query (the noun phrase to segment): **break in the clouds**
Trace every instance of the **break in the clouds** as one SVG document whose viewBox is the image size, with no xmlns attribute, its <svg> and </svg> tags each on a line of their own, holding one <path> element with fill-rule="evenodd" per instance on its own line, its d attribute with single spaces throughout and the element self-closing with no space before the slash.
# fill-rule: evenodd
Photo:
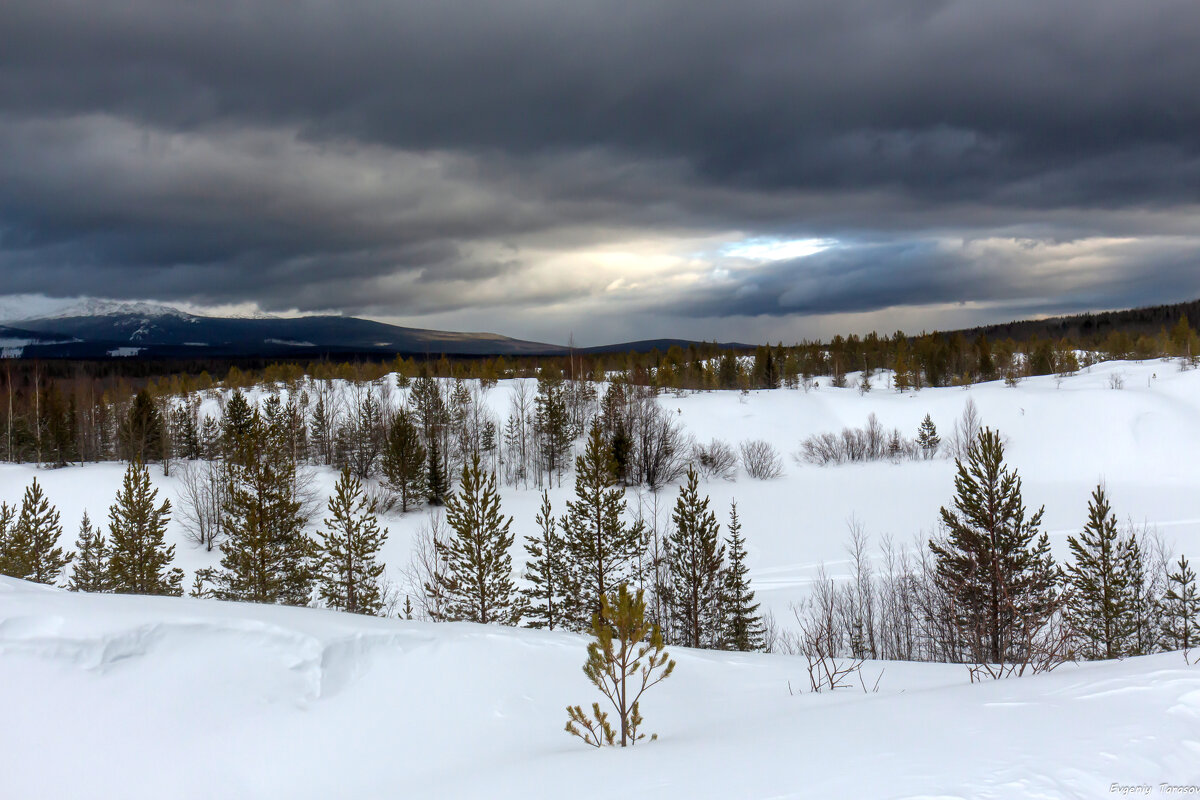
<svg viewBox="0 0 1200 800">
<path fill-rule="evenodd" d="M 1176 300 L 1200 294 L 1200 93 L 1200 6 L 1191 0 L 1132 3 L 1125 0 L 812 0 L 808 2 L 673 0 L 633 3 L 587 0 L 327 1 L 6 0 L 0 7 L 0 293 L 129 298 L 294 311 L 333 311 L 558 340 L 571 328 L 583 339 L 669 335 L 779 339 L 828 331 L 831 325 L 928 328 L 1015 316 Z"/>
</svg>

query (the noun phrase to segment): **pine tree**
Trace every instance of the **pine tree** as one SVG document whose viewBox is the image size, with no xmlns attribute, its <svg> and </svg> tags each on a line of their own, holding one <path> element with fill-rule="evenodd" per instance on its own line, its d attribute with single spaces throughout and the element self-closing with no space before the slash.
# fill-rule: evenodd
<svg viewBox="0 0 1200 800">
<path fill-rule="evenodd" d="M 0 573 L 34 582 L 53 585 L 65 565 L 71 561 L 73 554 L 65 552 L 57 544 L 62 532 L 59 512 L 47 500 L 36 477 L 25 491 L 19 512 L 5 505 L 0 508 L 0 528 L 7 529 L 0 554 Z"/>
<path fill-rule="evenodd" d="M 569 416 L 564 395 L 562 375 L 547 369 L 539 371 L 536 402 L 536 427 L 542 464 L 550 481 L 564 473 L 572 441 Z"/>
<path fill-rule="evenodd" d="M 936 454 L 940 443 L 940 439 L 937 433 L 936 427 L 933 422 L 930 415 L 926 414 L 918 432 L 917 443 L 926 459 L 932 459 Z"/>
<path fill-rule="evenodd" d="M 420 434 L 407 409 L 400 409 L 390 427 L 382 464 L 382 469 L 386 486 L 400 497 L 402 513 L 407 511 L 410 505 L 415 504 L 424 495 L 426 482 L 426 452 L 420 440 Z"/>
<path fill-rule="evenodd" d="M 562 626 L 566 607 L 574 596 L 569 587 L 566 566 L 565 542 L 557 531 L 557 521 L 553 516 L 548 491 L 543 491 L 541 506 L 535 519 L 540 534 L 527 536 L 524 547 L 529 557 L 527 561 L 523 577 L 531 587 L 522 591 L 525 601 L 525 616 L 529 627 L 554 629 Z"/>
<path fill-rule="evenodd" d="M 93 526 L 86 511 L 82 518 L 78 537 L 76 543 L 76 557 L 73 564 L 71 577 L 67 588 L 72 591 L 96 593 L 109 591 L 109 547 L 100 529 Z"/>
<path fill-rule="evenodd" d="M 165 545 L 165 536 L 171 508 L 169 500 L 164 499 L 161 505 L 156 506 L 157 490 L 151 487 L 148 469 L 140 463 L 132 463 L 126 470 L 122 487 L 109 511 L 110 551 L 108 578 L 113 592 L 126 594 L 161 595 L 181 596 L 183 571 L 169 567 L 174 558 L 174 545 Z"/>
<path fill-rule="evenodd" d="M 680 490 L 672 516 L 673 530 L 668 538 L 669 561 L 675 622 L 682 644 L 695 648 L 711 645 L 720 641 L 723 625 L 721 603 L 721 576 L 724 563 L 724 550 L 719 537 L 719 527 L 714 514 L 709 508 L 709 498 L 700 499 L 698 492 L 698 476 L 695 470 L 689 467 L 685 484 Z"/>
<path fill-rule="evenodd" d="M 256 445 L 260 442 L 255 430 L 261 424 L 256 411 L 252 409 L 244 394 L 239 389 L 234 391 L 227 404 L 221 426 L 221 444 L 226 459 L 237 465 L 246 465 L 255 459 Z"/>
<path fill-rule="evenodd" d="M 731 650 L 744 651 L 761 651 L 765 645 L 765 632 L 762 620 L 758 613 L 759 604 L 754 602 L 754 594 L 747 574 L 745 541 L 741 534 L 741 525 L 737 510 L 737 505 L 735 500 L 731 505 L 727 542 L 729 557 L 722 577 L 723 591 L 722 596 L 725 612 L 725 632 L 723 646 Z"/>
<path fill-rule="evenodd" d="M 1152 588 L 1146 572 L 1145 558 L 1136 534 L 1130 533 L 1125 549 L 1126 563 L 1125 570 L 1129 578 L 1130 596 L 1131 605 L 1130 612 L 1133 623 L 1130 639 L 1129 655 L 1145 655 L 1154 652 L 1158 638 L 1157 599 L 1152 596 Z"/>
<path fill-rule="evenodd" d="M 509 552 L 515 538 L 510 531 L 512 518 L 505 519 L 501 513 L 495 474 L 481 469 L 479 456 L 475 455 L 463 469 L 459 491 L 446 500 L 446 522 L 454 533 L 447 542 L 436 542 L 436 547 L 445 571 L 438 572 L 427 590 L 445 599 L 446 619 L 485 623 L 516 624 L 521 613 L 512 578 L 512 564 Z"/>
<path fill-rule="evenodd" d="M 214 595 L 220 599 L 305 606 L 310 600 L 312 581 L 312 541 L 304 532 L 305 521 L 301 503 L 294 490 L 296 468 L 285 451 L 267 446 L 267 430 L 255 414 L 250 432 L 242 438 L 244 450 L 260 452 L 260 456 L 243 463 L 230 465 L 230 484 L 221 521 L 223 534 L 221 570 L 213 575 Z"/>
<path fill-rule="evenodd" d="M 144 463 L 161 456 L 163 449 L 162 444 L 165 433 L 162 417 L 153 399 L 147 391 L 143 390 L 136 394 L 128 413 L 121 434 L 125 459 L 131 463 L 137 462 Z"/>
<path fill-rule="evenodd" d="M 1161 632 L 1163 645 L 1166 650 L 1182 650 L 1186 652 L 1200 643 L 1200 593 L 1198 593 L 1196 573 L 1190 566 L 1185 556 L 1180 556 L 1176 571 L 1168 574 L 1168 589 L 1160 604 Z"/>
<path fill-rule="evenodd" d="M 997 664 L 1024 653 L 1024 643 L 1055 609 L 1057 575 L 1046 534 L 1039 531 L 1044 508 L 1026 520 L 1019 476 L 1003 465 L 1003 447 L 999 434 L 986 427 L 968 449 L 966 464 L 956 459 L 954 511 L 944 507 L 939 511 L 948 536 L 943 540 L 929 543 L 936 560 L 936 574 L 939 587 L 953 598 L 957 612 L 957 625 L 974 658 Z"/>
<path fill-rule="evenodd" d="M 427 502 L 433 506 L 443 505 L 446 501 L 446 497 L 448 490 L 444 464 L 438 437 L 435 436 L 429 440 L 426 483 L 425 489 Z"/>
<path fill-rule="evenodd" d="M 329 607 L 353 613 L 378 615 L 383 607 L 383 592 L 382 577 L 385 565 L 378 560 L 379 553 L 387 538 L 388 530 L 379 528 L 374 503 L 367 500 L 361 482 L 346 466 L 342 472 L 329 501 L 329 514 L 316 544 L 317 580 L 320 595 Z"/>
<path fill-rule="evenodd" d="M 601 710 L 599 703 L 593 703 L 591 718 L 578 706 L 567 706 L 569 718 L 564 730 L 592 746 L 615 745 L 619 729 L 620 747 L 630 746 L 645 737 L 638 731 L 643 721 L 640 711 L 640 700 L 645 691 L 673 674 L 675 663 L 665 650 L 661 630 L 645 619 L 645 603 L 642 589 L 631 595 L 626 584 L 622 583 L 614 605 L 606 595 L 601 595 L 599 612 L 592 619 L 591 632 L 595 640 L 588 645 L 588 658 L 584 666 L 584 673 L 609 701 L 617 715 L 618 729 L 614 730 L 606 712 Z"/>
<path fill-rule="evenodd" d="M 1084 653 L 1089 658 L 1113 659 L 1124 655 L 1130 648 L 1129 640 L 1134 628 L 1132 588 L 1130 584 L 1128 542 L 1119 537 L 1116 516 L 1111 511 L 1103 484 L 1094 489 L 1088 508 L 1088 521 L 1079 537 L 1067 537 L 1073 560 L 1066 569 L 1071 592 L 1067 608 L 1067 619 L 1082 641 Z"/>
<path fill-rule="evenodd" d="M 567 511 L 560 523 L 566 545 L 571 582 L 577 593 L 572 618 L 564 621 L 567 627 L 582 631 L 590 616 L 600 612 L 600 599 L 615 586 L 625 583 L 632 577 L 635 559 L 642 549 L 643 528 L 641 523 L 630 525 L 623 520 L 626 504 L 623 490 L 614 484 L 611 453 L 598 420 L 592 424 L 583 456 L 576 457 L 575 499 L 567 501 Z"/>
</svg>

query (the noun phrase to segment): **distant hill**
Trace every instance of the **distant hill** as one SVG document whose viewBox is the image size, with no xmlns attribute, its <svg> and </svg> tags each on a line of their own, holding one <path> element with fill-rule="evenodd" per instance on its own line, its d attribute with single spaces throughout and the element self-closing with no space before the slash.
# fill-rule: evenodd
<svg viewBox="0 0 1200 800">
<path fill-rule="evenodd" d="M 1200 327 L 1200 299 L 1177 303 L 1110 311 L 1061 316 L 1037 320 L 1022 320 L 945 332 L 951 334 L 959 332 L 970 339 L 984 333 L 989 339 L 1006 338 L 1025 340 L 1035 335 L 1044 338 L 1072 337 L 1088 340 L 1095 338 L 1102 339 L 1115 331 L 1123 331 L 1132 335 L 1154 334 L 1164 327 L 1169 328 L 1178 322 L 1181 316 L 1186 317 L 1193 328 Z"/>
<path fill-rule="evenodd" d="M 507 356 L 566 355 L 570 349 L 560 345 L 522 340 L 487 332 L 453 332 L 404 327 L 351 317 L 336 316 L 276 317 L 208 317 L 189 313 L 164 305 L 91 300 L 47 315 L 0 324 L 0 353 L 7 357 L 71 359 L 141 358 L 152 359 L 260 358 L 275 359 L 369 356 Z M 687 346 L 695 343 L 685 340 L 665 339 L 578 348 L 578 352 L 589 353 L 666 351 L 671 345 Z"/>
</svg>

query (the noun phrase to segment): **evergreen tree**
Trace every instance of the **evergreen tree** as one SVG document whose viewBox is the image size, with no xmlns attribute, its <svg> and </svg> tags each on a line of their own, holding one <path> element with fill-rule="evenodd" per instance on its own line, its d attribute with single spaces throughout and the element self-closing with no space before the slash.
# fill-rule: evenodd
<svg viewBox="0 0 1200 800">
<path fill-rule="evenodd" d="M 256 412 L 250 405 L 244 394 L 239 389 L 234 391 L 227 404 L 221 426 L 222 447 L 226 459 L 237 465 L 244 465 L 254 460 L 258 437 L 255 433 L 260 421 Z"/>
<path fill-rule="evenodd" d="M 121 432 L 121 438 L 125 459 L 131 463 L 144 463 L 161 457 L 163 450 L 163 438 L 165 434 L 162 417 L 153 399 L 147 391 L 143 390 L 136 394 L 131 405 Z"/>
<path fill-rule="evenodd" d="M 529 627 L 554 629 L 562 626 L 566 608 L 575 594 L 569 590 L 566 563 L 565 543 L 557 530 L 557 521 L 553 516 L 548 491 L 543 491 L 541 506 L 535 520 L 540 534 L 526 537 L 524 546 L 528 556 L 523 577 L 531 586 L 523 591 L 525 601 L 525 616 Z"/>
<path fill-rule="evenodd" d="M 1197 589 L 1197 580 L 1195 572 L 1190 566 L 1185 556 L 1180 556 L 1176 571 L 1168 574 L 1168 589 L 1160 604 L 1161 632 L 1163 645 L 1166 650 L 1188 650 L 1200 643 L 1200 594 Z"/>
<path fill-rule="evenodd" d="M 1024 643 L 1055 609 L 1057 574 L 1051 555 L 1048 536 L 1039 530 L 1044 509 L 1026 519 L 1019 475 L 1003 466 L 1003 446 L 998 433 L 986 427 L 969 448 L 966 462 L 956 460 L 954 511 L 943 507 L 939 513 L 948 537 L 929 543 L 936 560 L 936 576 L 939 587 L 953 598 L 957 613 L 956 622 L 963 640 L 971 647 L 971 657 L 996 664 L 1023 653 Z"/>
<path fill-rule="evenodd" d="M 630 525 L 623 520 L 626 504 L 623 490 L 614 484 L 611 451 L 604 437 L 599 421 L 595 419 L 591 427 L 583 456 L 576 457 L 575 499 L 567 501 L 567 511 L 560 523 L 566 545 L 572 587 L 576 588 L 576 606 L 572 611 L 572 619 L 564 620 L 566 626 L 582 630 L 592 614 L 600 613 L 600 598 L 632 577 L 635 560 L 642 549 L 643 527 L 641 523 Z"/>
<path fill-rule="evenodd" d="M 759 604 L 754 602 L 754 595 L 747 573 L 745 541 L 741 534 L 741 525 L 737 510 L 737 505 L 735 500 L 731 505 L 727 541 L 729 557 L 722 577 L 723 589 L 722 599 L 725 613 L 725 632 L 723 644 L 728 649 L 740 651 L 761 651 L 765 645 L 765 632 L 762 620 L 758 613 Z"/>
<path fill-rule="evenodd" d="M 302 504 L 294 492 L 296 466 L 283 450 L 265 447 L 267 432 L 256 414 L 249 432 L 242 439 L 244 451 L 262 451 L 261 456 L 230 466 L 230 481 L 221 522 L 223 532 L 221 570 L 213 574 L 214 595 L 220 599 L 304 606 L 310 601 L 312 581 L 312 540 L 305 534 Z"/>
<path fill-rule="evenodd" d="M 382 464 L 385 485 L 400 498 L 402 512 L 406 512 L 411 504 L 415 504 L 424 494 L 426 482 L 426 451 L 421 442 L 419 432 L 409 412 L 402 408 L 397 414 L 390 427 Z"/>
<path fill-rule="evenodd" d="M 564 730 L 595 747 L 616 744 L 618 730 L 621 747 L 633 745 L 645 736 L 638 731 L 643 719 L 640 713 L 640 700 L 645 691 L 672 675 L 676 663 L 668 658 L 660 628 L 645 619 L 645 603 L 642 589 L 631 595 L 626 584 L 622 583 L 614 605 L 606 595 L 601 595 L 599 612 L 592 617 L 591 632 L 595 640 L 588 645 L 588 658 L 584 666 L 584 673 L 609 701 L 617 715 L 618 726 L 615 731 L 598 702 L 593 704 L 591 718 L 578 706 L 567 706 L 569 718 Z"/>
<path fill-rule="evenodd" d="M 535 404 L 536 412 L 535 423 L 543 469 L 551 481 L 564 473 L 573 438 L 570 428 L 570 423 L 561 374 L 544 368 L 539 373 Z"/>
<path fill-rule="evenodd" d="M 427 501 L 430 505 L 437 506 L 445 504 L 448 490 L 444 464 L 439 443 L 439 437 L 435 436 L 429 440 L 426 484 L 425 488 Z"/>
<path fill-rule="evenodd" d="M 1133 623 L 1130 639 L 1129 655 L 1145 655 L 1154 652 L 1158 639 L 1157 598 L 1153 597 L 1151 583 L 1147 576 L 1144 555 L 1136 535 L 1130 533 L 1125 550 L 1126 560 L 1125 570 L 1129 579 L 1131 608 L 1130 612 Z"/>
<path fill-rule="evenodd" d="M 6 505 L 0 506 L 0 528 L 6 529 L 0 554 L 0 573 L 34 582 L 53 585 L 65 565 L 71 561 L 73 554 L 65 552 L 57 544 L 62 532 L 59 511 L 48 502 L 39 483 L 35 477 L 33 482 L 27 487 L 18 513 Z"/>
<path fill-rule="evenodd" d="M 671 576 L 675 626 L 684 645 L 697 648 L 718 643 L 722 635 L 721 576 L 724 563 L 724 550 L 719 537 L 719 527 L 714 514 L 709 508 L 709 498 L 699 499 L 698 476 L 695 470 L 689 467 L 685 484 L 680 490 L 672 516 L 673 530 L 668 538 L 669 570 Z"/>
<path fill-rule="evenodd" d="M 82 518 L 78 537 L 76 543 L 76 556 L 72 568 L 72 575 L 67 587 L 71 591 L 95 593 L 109 591 L 109 548 L 100 528 L 93 527 L 86 510 Z"/>
<path fill-rule="evenodd" d="M 446 520 L 453 533 L 448 541 L 435 543 L 444 571 L 438 572 L 426 590 L 444 599 L 447 619 L 487 623 L 516 624 L 521 612 L 513 583 L 510 550 L 515 538 L 510 531 L 512 518 L 505 519 L 501 513 L 495 474 L 481 469 L 479 456 L 475 455 L 463 469 L 459 491 L 446 500 Z"/>
<path fill-rule="evenodd" d="M 1094 489 L 1088 508 L 1088 521 L 1079 537 L 1070 536 L 1068 542 L 1073 558 L 1066 571 L 1071 592 L 1067 607 L 1067 617 L 1073 629 L 1082 641 L 1084 654 L 1089 658 L 1113 659 L 1122 656 L 1130 649 L 1129 640 L 1134 628 L 1132 588 L 1130 584 L 1128 547 L 1130 542 L 1119 537 L 1116 517 L 1111 511 L 1103 484 Z"/>
<path fill-rule="evenodd" d="M 108 576 L 111 590 L 117 593 L 181 596 L 183 575 L 181 569 L 169 567 L 174 558 L 174 545 L 165 545 L 165 537 L 171 506 L 168 499 L 156 506 L 157 490 L 151 487 L 148 470 L 140 462 L 128 465 L 121 489 L 109 511 L 109 527 L 111 543 Z"/>
<path fill-rule="evenodd" d="M 353 613 L 378 615 L 383 607 L 383 580 L 384 564 L 378 561 L 379 553 L 387 538 L 388 531 L 379 527 L 374 503 L 367 500 L 360 480 L 346 467 L 342 472 L 329 501 L 329 514 L 316 544 L 317 580 L 320 595 L 329 607 Z"/>
<path fill-rule="evenodd" d="M 940 439 L 937 433 L 936 427 L 933 422 L 930 415 L 926 414 L 918 432 L 917 443 L 921 450 L 924 458 L 929 459 L 933 458 L 936 454 L 940 443 Z"/>
</svg>

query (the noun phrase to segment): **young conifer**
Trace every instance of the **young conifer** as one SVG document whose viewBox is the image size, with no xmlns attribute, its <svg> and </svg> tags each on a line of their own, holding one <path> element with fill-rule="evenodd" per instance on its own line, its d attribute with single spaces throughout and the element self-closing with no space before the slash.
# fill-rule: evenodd
<svg viewBox="0 0 1200 800">
<path fill-rule="evenodd" d="M 400 500 L 402 514 L 424 497 L 427 478 L 426 461 L 426 451 L 420 440 L 420 433 L 408 410 L 402 408 L 396 415 L 390 427 L 382 462 L 382 469 L 386 485 Z"/>
<path fill-rule="evenodd" d="M 1181 555 L 1175 571 L 1168 574 L 1167 584 L 1168 588 L 1160 604 L 1162 644 L 1166 650 L 1188 650 L 1200 644 L 1200 591 L 1197 587 L 1197 576 L 1185 557 Z"/>
<path fill-rule="evenodd" d="M 936 427 L 933 422 L 930 415 L 927 413 L 918 431 L 917 443 L 920 448 L 925 459 L 931 459 L 936 455 L 940 442 L 940 438 L 937 433 Z"/>
<path fill-rule="evenodd" d="M 367 500 L 360 481 L 346 466 L 341 474 L 329 502 L 329 517 L 324 520 L 324 526 L 316 543 L 318 589 L 322 598 L 329 607 L 354 613 L 378 615 L 383 607 L 383 580 L 384 564 L 378 560 L 379 552 L 387 538 L 388 531 L 379 527 L 374 503 Z"/>
<path fill-rule="evenodd" d="M 530 586 L 522 592 L 525 602 L 525 616 L 528 627 L 554 629 L 562 626 L 565 614 L 564 609 L 573 600 L 574 594 L 567 584 L 567 579 L 565 543 L 557 530 L 557 521 L 553 515 L 548 491 L 543 491 L 541 506 L 535 520 L 539 530 L 538 534 L 526 536 L 525 547 L 528 557 L 523 577 Z"/>
<path fill-rule="evenodd" d="M 53 585 L 64 567 L 72 558 L 74 554 L 65 552 L 57 544 L 62 532 L 59 512 L 48 501 L 37 478 L 26 488 L 19 512 L 4 505 L 0 510 L 0 528 L 6 529 L 0 560 L 0 573 L 34 582 Z"/>
<path fill-rule="evenodd" d="M 737 510 L 737 505 L 735 500 L 731 505 L 727 539 L 728 551 L 728 563 L 723 574 L 723 600 L 725 611 L 725 633 L 723 646 L 731 650 L 746 651 L 760 651 L 765 645 L 765 633 L 762 619 L 757 612 L 760 604 L 754 602 L 754 595 L 747 573 L 745 541 L 741 534 L 741 525 Z"/>
<path fill-rule="evenodd" d="M 613 605 L 605 594 L 600 597 L 600 612 L 593 616 L 591 632 L 595 640 L 588 645 L 588 658 L 584 666 L 584 673 L 609 701 L 617 715 L 618 726 L 615 730 L 599 703 L 593 703 L 590 718 L 580 706 L 567 706 L 569 718 L 564 730 L 595 747 L 616 744 L 618 729 L 620 747 L 631 746 L 645 737 L 638 731 L 643 720 L 640 711 L 640 700 L 644 692 L 673 674 L 675 662 L 669 659 L 659 627 L 645 620 L 645 603 L 642 589 L 632 596 L 623 582 Z"/>
<path fill-rule="evenodd" d="M 433 506 L 439 506 L 445 503 L 448 489 L 443 458 L 441 453 L 440 438 L 435 435 L 429 441 L 425 489 L 427 502 Z"/>
<path fill-rule="evenodd" d="M 213 595 L 220 599 L 304 606 L 310 601 L 312 581 L 312 540 L 305 532 L 302 505 L 295 492 L 295 466 L 286 450 L 269 446 L 268 432 L 258 415 L 254 415 L 250 431 L 240 436 L 240 450 L 259 453 L 257 457 L 231 465 L 230 480 L 221 522 L 223 532 L 221 570 L 213 574 Z"/>
<path fill-rule="evenodd" d="M 1080 535 L 1067 537 L 1073 560 L 1066 568 L 1068 581 L 1072 590 L 1067 607 L 1067 619 L 1081 640 L 1083 655 L 1093 659 L 1113 659 L 1124 655 L 1129 649 L 1135 622 L 1132 612 L 1133 599 L 1129 571 L 1129 540 L 1120 539 L 1115 515 L 1111 510 L 1104 486 L 1100 484 L 1093 492 L 1088 508 L 1088 521 Z"/>
<path fill-rule="evenodd" d="M 445 599 L 445 618 L 483 623 L 516 624 L 521 614 L 512 578 L 511 547 L 515 538 L 510 531 L 512 518 L 505 519 L 501 513 L 495 473 L 484 473 L 477 453 L 463 469 L 459 491 L 448 498 L 446 504 L 446 520 L 453 533 L 448 541 L 435 543 L 443 569 L 436 574 L 426 591 Z"/>
<path fill-rule="evenodd" d="M 941 508 L 941 519 L 947 531 L 946 539 L 929 543 L 935 559 L 938 584 L 955 602 L 960 635 L 974 658 L 997 664 L 1023 652 L 1025 641 L 1049 618 L 1056 606 L 1057 571 L 1052 558 L 1047 534 L 1039 531 L 1043 508 L 1027 520 L 1019 476 L 1003 464 L 1003 446 L 998 433 L 985 428 L 969 447 L 965 462 L 956 460 L 954 509 Z"/>
<path fill-rule="evenodd" d="M 680 490 L 672 516 L 674 526 L 668 539 L 669 564 L 675 615 L 675 624 L 681 644 L 696 648 L 718 644 L 723 633 L 723 610 L 721 606 L 721 576 L 724 563 L 724 549 L 719 537 L 719 527 L 714 514 L 709 508 L 709 497 L 700 499 L 698 492 L 698 476 L 694 468 L 689 468 L 685 485 Z"/>
<path fill-rule="evenodd" d="M 72 574 L 67 588 L 72 591 L 97 593 L 109 590 L 109 548 L 101 529 L 93 526 L 86 511 L 84 511 L 76 544 L 76 556 L 72 568 Z"/>
<path fill-rule="evenodd" d="M 109 573 L 110 589 L 116 593 L 181 596 L 183 575 L 181 569 L 169 567 L 174 558 L 174 545 L 165 545 L 165 536 L 171 508 L 169 500 L 164 499 L 161 505 L 156 505 L 157 490 L 152 488 L 146 466 L 133 462 L 126 470 L 122 487 L 109 511 L 110 546 Z"/>
<path fill-rule="evenodd" d="M 565 620 L 566 626 L 579 631 L 585 628 L 591 616 L 601 611 L 600 598 L 632 577 L 635 560 L 642 547 L 643 527 L 640 522 L 630 525 L 623 518 L 626 507 L 623 488 L 616 486 L 611 452 L 599 422 L 594 420 L 583 455 L 576 458 L 575 499 L 566 501 L 567 510 L 560 523 L 566 545 L 572 586 L 577 588 L 577 601 L 571 619 Z"/>
</svg>

